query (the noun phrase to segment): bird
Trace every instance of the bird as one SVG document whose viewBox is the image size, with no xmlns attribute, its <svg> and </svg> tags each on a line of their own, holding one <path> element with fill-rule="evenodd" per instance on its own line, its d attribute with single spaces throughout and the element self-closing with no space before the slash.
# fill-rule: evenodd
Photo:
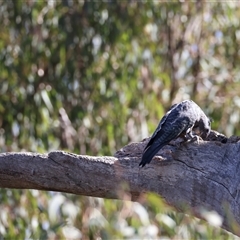
<svg viewBox="0 0 240 240">
<path fill-rule="evenodd" d="M 143 152 L 140 164 L 138 165 L 143 167 L 151 162 L 152 158 L 156 155 L 159 150 L 166 145 L 172 140 L 178 137 L 182 137 L 186 140 L 199 140 L 199 136 L 204 139 L 208 136 L 211 130 L 211 122 L 209 118 L 205 114 L 202 110 L 194 101 L 190 100 L 185 100 L 177 104 L 174 104 L 169 110 L 163 117 L 159 123 L 155 131 L 151 137 Z"/>
</svg>

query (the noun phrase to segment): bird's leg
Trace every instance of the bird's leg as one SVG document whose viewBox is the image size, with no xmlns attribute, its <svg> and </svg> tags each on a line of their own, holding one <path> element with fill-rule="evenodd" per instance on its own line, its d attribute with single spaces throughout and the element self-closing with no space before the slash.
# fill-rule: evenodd
<svg viewBox="0 0 240 240">
<path fill-rule="evenodd" d="M 188 142 L 192 142 L 197 141 L 198 145 L 199 144 L 199 140 L 203 140 L 202 139 L 201 137 L 197 135 L 192 133 L 192 129 L 190 128 L 186 133 L 185 138 L 186 138 Z"/>
</svg>

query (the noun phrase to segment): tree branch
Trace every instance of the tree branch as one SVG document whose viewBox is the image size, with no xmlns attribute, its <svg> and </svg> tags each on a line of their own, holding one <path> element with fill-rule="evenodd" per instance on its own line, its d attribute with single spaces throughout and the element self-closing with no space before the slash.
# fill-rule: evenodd
<svg viewBox="0 0 240 240">
<path fill-rule="evenodd" d="M 138 167 L 143 149 L 148 140 L 138 143 L 133 143 L 126 146 L 114 154 L 115 157 L 108 157 L 104 156 L 100 157 L 84 156 L 72 154 L 61 151 L 54 151 L 47 154 L 23 153 L 0 153 L 0 188 L 35 189 L 64 192 L 96 197 L 121 199 L 123 196 L 118 194 L 122 187 L 122 183 L 126 183 L 133 201 L 137 201 L 139 197 L 142 193 L 151 191 L 159 194 L 165 199 L 167 203 L 182 211 L 186 205 L 193 210 L 193 214 L 202 218 L 199 207 L 203 207 L 207 209 L 216 211 L 223 219 L 223 227 L 228 230 L 240 236 L 240 232 L 233 223 L 233 218 L 236 224 L 240 224 L 240 143 L 238 143 L 239 137 L 233 137 L 228 139 L 224 136 L 216 132 L 212 131 L 207 141 L 203 141 L 191 143 L 180 143 L 180 139 L 173 141 L 162 149 L 151 163 L 143 168 Z"/>
</svg>

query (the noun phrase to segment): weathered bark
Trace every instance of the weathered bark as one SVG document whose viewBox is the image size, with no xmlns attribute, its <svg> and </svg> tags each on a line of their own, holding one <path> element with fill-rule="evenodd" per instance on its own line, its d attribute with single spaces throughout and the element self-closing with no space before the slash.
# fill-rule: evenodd
<svg viewBox="0 0 240 240">
<path fill-rule="evenodd" d="M 22 153 L 4 153 L 0 154 L 0 188 L 33 189 L 57 191 L 104 198 L 116 198 L 121 199 L 122 195 L 118 193 L 123 183 L 127 183 L 133 201 L 137 201 L 141 193 L 151 191 L 159 194 L 171 205 L 182 211 L 185 206 L 190 207 L 195 215 L 199 217 L 198 207 L 203 207 L 209 210 L 214 210 L 222 216 L 223 220 L 223 227 L 232 232 L 240 236 L 240 231 L 236 226 L 229 224 L 234 218 L 236 223 L 240 224 L 240 145 L 238 137 L 228 139 L 222 135 L 212 131 L 207 141 L 183 143 L 179 143 L 179 139 L 173 141 L 159 152 L 159 156 L 153 159 L 151 163 L 143 168 L 138 167 L 143 149 L 148 140 L 138 143 L 134 143 L 127 146 L 115 153 L 114 157 L 97 157 L 76 155 L 60 151 L 55 151 L 48 154 Z"/>
</svg>

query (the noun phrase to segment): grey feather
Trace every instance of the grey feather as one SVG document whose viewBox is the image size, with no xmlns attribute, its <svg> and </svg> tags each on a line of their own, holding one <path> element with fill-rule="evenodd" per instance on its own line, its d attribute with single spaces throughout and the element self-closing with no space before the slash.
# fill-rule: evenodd
<svg viewBox="0 0 240 240">
<path fill-rule="evenodd" d="M 139 166 L 144 166 L 151 161 L 154 156 L 162 147 L 166 145 L 172 140 L 182 135 L 192 137 L 195 135 L 192 132 L 193 129 L 198 129 L 200 136 L 204 138 L 207 137 L 210 132 L 211 128 L 209 119 L 201 109 L 196 103 L 190 100 L 185 100 L 178 104 L 173 105 L 170 109 L 164 116 L 161 120 L 157 128 L 153 134 L 150 140 L 146 146 L 143 153 L 141 162 L 140 162 Z"/>
</svg>

